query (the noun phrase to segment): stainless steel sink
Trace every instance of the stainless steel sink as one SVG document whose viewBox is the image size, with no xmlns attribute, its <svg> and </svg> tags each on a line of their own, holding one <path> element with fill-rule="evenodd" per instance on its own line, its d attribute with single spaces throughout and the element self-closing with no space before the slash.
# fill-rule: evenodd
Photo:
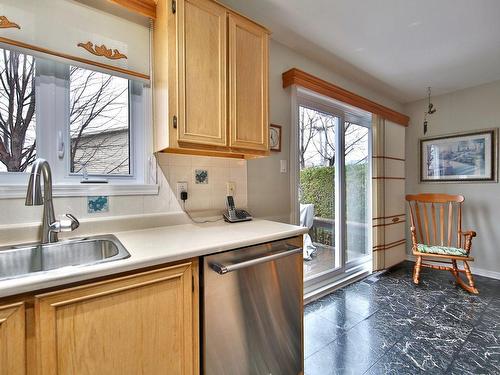
<svg viewBox="0 0 500 375">
<path fill-rule="evenodd" d="M 0 280 L 33 275 L 33 274 L 71 266 L 85 266 L 118 260 L 130 257 L 128 252 L 115 236 L 111 235 L 102 235 L 85 238 L 61 241 L 53 243 L 41 244 L 31 244 L 6 247 L 0 248 Z"/>
</svg>

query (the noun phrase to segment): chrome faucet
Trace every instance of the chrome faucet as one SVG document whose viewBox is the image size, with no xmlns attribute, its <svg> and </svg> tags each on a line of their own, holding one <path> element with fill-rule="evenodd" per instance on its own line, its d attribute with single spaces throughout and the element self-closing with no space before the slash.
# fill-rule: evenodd
<svg viewBox="0 0 500 375">
<path fill-rule="evenodd" d="M 48 162 L 41 158 L 37 158 L 33 164 L 29 180 L 25 204 L 26 206 L 43 205 L 42 236 L 41 243 L 51 243 L 59 241 L 57 233 L 63 231 L 73 231 L 79 227 L 79 222 L 72 214 L 66 214 L 67 220 L 56 221 L 55 216 L 52 198 L 52 179 L 50 166 Z M 44 191 L 42 198 L 41 183 L 42 176 L 43 178 Z"/>
</svg>

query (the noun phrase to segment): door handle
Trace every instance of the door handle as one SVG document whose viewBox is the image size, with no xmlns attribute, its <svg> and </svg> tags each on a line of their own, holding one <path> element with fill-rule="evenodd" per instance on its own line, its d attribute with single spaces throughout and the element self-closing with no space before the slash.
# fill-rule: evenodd
<svg viewBox="0 0 500 375">
<path fill-rule="evenodd" d="M 221 275 L 241 269 L 272 261 L 281 258 L 300 253 L 304 250 L 303 249 L 290 246 L 287 250 L 256 258 L 232 264 L 211 263 L 210 266 L 214 271 Z"/>
</svg>

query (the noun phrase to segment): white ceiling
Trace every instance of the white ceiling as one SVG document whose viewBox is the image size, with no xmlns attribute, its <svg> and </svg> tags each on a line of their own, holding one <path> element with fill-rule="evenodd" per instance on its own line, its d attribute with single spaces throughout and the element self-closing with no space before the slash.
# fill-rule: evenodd
<svg viewBox="0 0 500 375">
<path fill-rule="evenodd" d="M 427 86 L 432 86 L 433 94 L 441 94 L 493 81 L 500 80 L 500 0 L 221 0 L 226 4 L 266 25 L 273 33 L 273 39 L 334 68 L 338 72 L 355 81 L 378 91 L 402 103 L 410 102 L 425 97 Z"/>
</svg>

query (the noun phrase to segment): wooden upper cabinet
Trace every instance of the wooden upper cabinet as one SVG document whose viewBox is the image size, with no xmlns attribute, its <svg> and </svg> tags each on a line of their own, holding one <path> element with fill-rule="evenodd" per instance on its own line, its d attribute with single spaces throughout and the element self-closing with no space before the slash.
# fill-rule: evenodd
<svg viewBox="0 0 500 375">
<path fill-rule="evenodd" d="M 230 147 L 267 151 L 269 134 L 268 119 L 268 34 L 266 30 L 245 18 L 234 14 L 229 14 L 229 119 Z"/>
<path fill-rule="evenodd" d="M 198 374 L 197 327 L 197 307 L 193 293 L 193 280 L 197 280 L 193 273 L 197 268 L 196 261 L 146 272 L 41 295 L 35 297 L 36 340 L 38 355 L 42 360 L 39 366 L 39 375 L 71 374 L 86 375 L 158 374 L 187 375 Z"/>
<path fill-rule="evenodd" d="M 156 10 L 157 17 L 154 22 L 153 44 L 154 62 L 154 103 L 155 151 L 159 151 L 243 158 L 268 155 L 268 44 L 269 32 L 263 27 L 211 0 L 177 0 L 173 9 L 171 0 L 158 0 Z"/>
<path fill-rule="evenodd" d="M 227 34 L 226 9 L 216 3 L 209 0 L 177 0 L 178 42 L 178 89 L 179 93 L 178 102 L 179 109 L 178 116 L 178 141 L 207 145 L 226 146 L 227 142 L 226 119 L 227 108 L 226 103 L 227 71 Z"/>
<path fill-rule="evenodd" d="M 4 306 L 0 306 L 0 374 L 18 375 L 22 375 L 26 374 L 26 352 L 25 307 L 23 302 Z"/>
</svg>

